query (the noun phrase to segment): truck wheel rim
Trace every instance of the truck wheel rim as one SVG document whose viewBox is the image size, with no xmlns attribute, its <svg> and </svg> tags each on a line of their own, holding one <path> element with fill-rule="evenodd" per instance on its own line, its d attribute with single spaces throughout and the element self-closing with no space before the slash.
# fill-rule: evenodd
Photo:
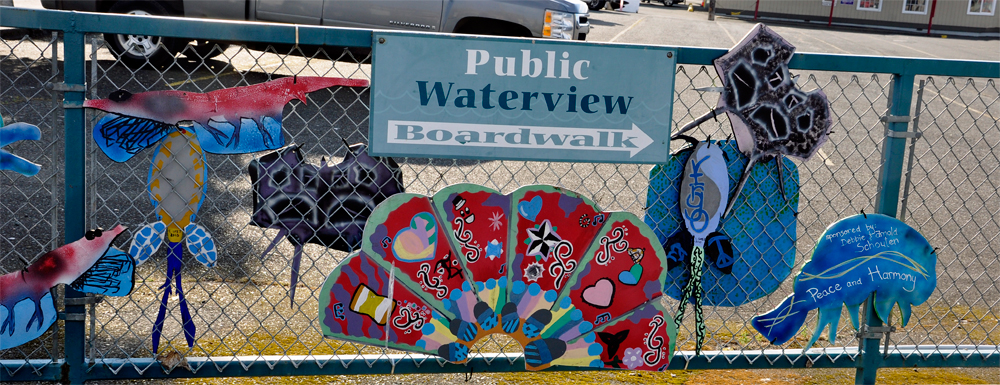
<svg viewBox="0 0 1000 385">
<path fill-rule="evenodd" d="M 123 47 L 125 53 L 133 56 L 148 57 L 152 55 L 158 48 L 160 41 L 160 37 L 143 35 L 126 35 L 118 34 L 117 38 L 119 45 Z M 151 15 L 150 13 L 140 10 L 135 10 L 127 13 L 133 15 Z"/>
</svg>

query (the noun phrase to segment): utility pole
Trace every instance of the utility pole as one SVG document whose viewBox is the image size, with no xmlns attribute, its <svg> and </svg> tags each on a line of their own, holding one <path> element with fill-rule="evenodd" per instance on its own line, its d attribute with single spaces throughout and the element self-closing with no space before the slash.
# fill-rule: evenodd
<svg viewBox="0 0 1000 385">
<path fill-rule="evenodd" d="M 714 21 L 715 19 L 715 10 L 716 0 L 709 0 L 708 3 L 708 9 L 709 7 L 708 14 L 708 20 L 710 21 Z"/>
</svg>

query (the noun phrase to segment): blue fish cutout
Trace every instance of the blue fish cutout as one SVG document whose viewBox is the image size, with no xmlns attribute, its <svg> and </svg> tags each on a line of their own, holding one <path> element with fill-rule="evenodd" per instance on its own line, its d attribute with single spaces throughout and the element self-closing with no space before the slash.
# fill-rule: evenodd
<svg viewBox="0 0 1000 385">
<path fill-rule="evenodd" d="M 798 202 L 798 173 L 796 164 L 782 157 L 785 171 L 781 183 L 787 196 L 787 201 L 779 191 L 774 162 L 759 163 L 751 167 L 746 185 L 728 215 L 722 218 L 716 231 L 705 239 L 706 267 L 702 278 L 703 306 L 738 306 L 763 297 L 775 291 L 790 274 L 795 261 L 796 217 Z M 667 253 L 668 271 L 664 294 L 680 300 L 683 286 L 688 280 L 689 271 L 686 267 L 694 241 L 693 236 L 687 231 L 680 210 L 679 197 L 683 171 L 693 151 L 683 150 L 672 155 L 665 165 L 656 165 L 650 172 L 650 185 L 647 195 L 647 210 L 644 222 L 653 229 Z M 727 154 L 730 194 L 751 159 L 739 151 L 735 141 L 713 141 Z"/>
<path fill-rule="evenodd" d="M 858 329 L 859 307 L 874 291 L 876 314 L 882 320 L 887 322 L 894 305 L 899 304 L 902 327 L 908 323 L 912 305 L 920 305 L 928 299 L 936 287 L 936 253 L 924 237 L 913 228 L 894 218 L 877 214 L 868 214 L 849 217 L 833 223 L 821 236 L 814 250 L 812 259 L 803 266 L 794 283 L 794 292 L 772 311 L 752 319 L 752 326 L 774 344 L 779 345 L 788 342 L 803 325 L 809 311 L 819 308 L 818 323 L 811 339 L 804 347 L 808 349 L 816 342 L 823 329 L 828 326 L 831 344 L 835 341 L 842 306 L 846 305 L 854 328 Z"/>
<path fill-rule="evenodd" d="M 40 171 L 41 166 L 18 156 L 12 154 L 2 149 L 2 147 L 15 142 L 26 140 L 39 140 L 41 137 L 41 133 L 37 126 L 20 122 L 4 127 L 0 127 L 0 170 L 11 170 L 26 176 L 34 176 Z"/>
</svg>

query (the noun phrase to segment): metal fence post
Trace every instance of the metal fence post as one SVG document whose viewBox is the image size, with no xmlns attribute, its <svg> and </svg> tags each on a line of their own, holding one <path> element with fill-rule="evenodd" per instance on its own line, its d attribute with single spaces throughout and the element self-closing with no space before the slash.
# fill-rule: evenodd
<svg viewBox="0 0 1000 385">
<path fill-rule="evenodd" d="M 85 45 L 85 34 L 74 30 L 64 33 L 64 82 L 69 90 L 64 93 L 65 167 L 64 236 L 67 243 L 83 237 L 86 231 L 85 208 L 86 183 L 85 142 L 85 118 L 82 106 L 84 98 L 85 73 L 84 51 Z M 63 382 L 82 384 L 86 377 L 85 358 L 85 305 L 70 300 L 84 297 L 86 295 L 67 286 L 65 290 L 65 297 L 67 301 L 64 335 L 65 366 L 63 370 Z"/>
<path fill-rule="evenodd" d="M 897 214 L 907 140 L 905 135 L 897 134 L 908 131 L 909 116 L 915 78 L 914 74 L 893 74 L 887 115 L 882 117 L 882 121 L 886 123 L 883 157 L 879 179 L 879 192 L 876 209 L 878 213 L 896 218 Z M 862 327 L 860 341 L 861 357 L 857 364 L 855 384 L 875 384 L 877 372 L 883 361 L 879 349 L 882 334 L 877 333 L 884 325 L 875 312 L 874 302 L 875 297 L 873 292 L 865 303 L 865 323 Z"/>
</svg>

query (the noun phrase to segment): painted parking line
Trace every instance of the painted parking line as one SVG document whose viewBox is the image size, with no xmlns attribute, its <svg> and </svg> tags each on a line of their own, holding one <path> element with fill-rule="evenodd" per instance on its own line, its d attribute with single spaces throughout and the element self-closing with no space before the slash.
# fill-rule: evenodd
<svg viewBox="0 0 1000 385">
<path fill-rule="evenodd" d="M 628 27 L 617 34 L 611 39 L 610 38 L 609 42 L 614 42 L 625 33 L 630 30 L 648 17 L 644 16 Z"/>
<path fill-rule="evenodd" d="M 201 81 L 218 79 L 227 76 L 228 76 L 240 73 L 238 71 L 229 72 L 220 74 L 216 74 L 212 73 L 194 78 L 189 78 L 166 84 L 173 88 L 179 87 L 188 83 L 196 83 Z M 258 67 L 264 70 L 281 66 L 284 63 L 280 61 L 278 62 L 265 65 L 257 65 L 253 67 Z"/>
<path fill-rule="evenodd" d="M 933 90 L 925 89 L 925 92 L 933 93 L 933 94 L 938 96 L 942 99 L 946 100 L 950 103 L 959 104 L 959 107 L 963 107 L 967 110 L 975 113 L 979 115 L 985 115 L 985 112 L 975 109 L 966 104 L 962 101 L 956 100 L 957 99 L 947 97 Z"/>
</svg>

